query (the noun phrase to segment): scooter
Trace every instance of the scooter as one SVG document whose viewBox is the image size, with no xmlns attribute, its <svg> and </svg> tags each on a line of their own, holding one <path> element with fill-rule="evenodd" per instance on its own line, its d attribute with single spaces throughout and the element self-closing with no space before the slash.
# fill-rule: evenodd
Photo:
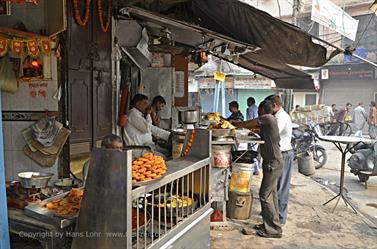
<svg viewBox="0 0 377 249">
<path fill-rule="evenodd" d="M 376 143 L 369 145 L 362 144 L 358 145 L 351 151 L 352 155 L 348 161 L 348 165 L 351 169 L 350 171 L 359 178 L 360 181 L 365 183 L 365 188 L 367 188 L 367 182 L 370 176 L 377 176 L 377 141 Z"/>
<path fill-rule="evenodd" d="M 292 131 L 292 138 L 291 142 L 295 156 L 295 160 L 299 156 L 305 154 L 309 152 L 313 155 L 313 159 L 315 163 L 315 168 L 318 169 L 322 167 L 326 164 L 327 160 L 327 154 L 326 149 L 322 146 L 318 144 L 318 140 L 316 136 L 315 129 L 315 124 L 310 124 L 306 126 L 305 130 L 302 130 L 298 127 L 294 127 Z"/>
</svg>

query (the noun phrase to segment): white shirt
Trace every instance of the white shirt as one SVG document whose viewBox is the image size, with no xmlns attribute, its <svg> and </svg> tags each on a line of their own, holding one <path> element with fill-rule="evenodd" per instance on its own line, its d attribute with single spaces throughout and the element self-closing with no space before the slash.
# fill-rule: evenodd
<svg viewBox="0 0 377 249">
<path fill-rule="evenodd" d="M 125 127 L 124 137 L 126 145 L 135 145 L 139 146 L 150 145 L 154 144 L 152 140 L 152 135 L 153 135 L 162 139 L 169 140 L 170 132 L 157 127 L 153 126 L 151 117 L 149 114 L 145 119 L 142 112 L 135 108 L 132 108 L 128 115 L 128 121 Z"/>
<path fill-rule="evenodd" d="M 282 109 L 280 109 L 275 115 L 277 122 L 279 130 L 280 140 L 280 149 L 282 152 L 292 150 L 291 140 L 292 138 L 292 122 L 290 117 L 289 114 Z"/>
</svg>

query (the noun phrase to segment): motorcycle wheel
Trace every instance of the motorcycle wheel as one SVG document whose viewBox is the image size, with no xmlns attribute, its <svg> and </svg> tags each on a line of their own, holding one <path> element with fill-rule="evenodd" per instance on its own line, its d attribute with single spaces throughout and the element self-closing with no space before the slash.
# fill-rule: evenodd
<svg viewBox="0 0 377 249">
<path fill-rule="evenodd" d="M 325 149 L 321 148 L 316 148 L 312 151 L 313 155 L 313 159 L 315 164 L 315 168 L 318 169 L 322 168 L 326 163 L 327 161 L 327 154 Z"/>
<path fill-rule="evenodd" d="M 361 183 L 362 181 L 363 183 L 368 181 L 369 177 L 369 175 L 367 175 L 359 173 L 358 176 L 358 177 Z"/>
</svg>

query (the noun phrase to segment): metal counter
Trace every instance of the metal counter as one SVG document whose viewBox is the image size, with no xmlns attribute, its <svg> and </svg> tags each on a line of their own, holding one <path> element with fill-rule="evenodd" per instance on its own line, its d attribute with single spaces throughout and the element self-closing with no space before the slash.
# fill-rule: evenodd
<svg viewBox="0 0 377 249">
<path fill-rule="evenodd" d="M 196 129 L 196 136 L 192 148 L 186 157 L 166 162 L 168 169 L 163 177 L 147 185 L 133 188 L 132 183 L 132 151 L 121 152 L 110 150 L 95 150 L 92 155 L 92 164 L 89 169 L 84 198 L 83 198 L 77 224 L 76 237 L 73 238 L 72 249 L 79 248 L 166 248 L 186 248 L 191 247 L 193 241 L 187 238 L 201 233 L 195 240 L 196 245 L 202 248 L 210 248 L 210 214 L 212 213 L 210 188 L 211 152 L 211 135 L 209 131 Z M 191 132 L 190 130 L 186 136 L 186 145 Z"/>
</svg>

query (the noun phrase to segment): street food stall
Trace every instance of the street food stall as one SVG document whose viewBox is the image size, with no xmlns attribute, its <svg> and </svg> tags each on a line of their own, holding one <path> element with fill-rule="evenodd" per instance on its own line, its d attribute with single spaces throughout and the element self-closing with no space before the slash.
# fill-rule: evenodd
<svg viewBox="0 0 377 249">
<path fill-rule="evenodd" d="M 206 62 L 209 54 L 244 67 L 274 80 L 278 87 L 313 88 L 311 76 L 288 65 L 319 66 L 327 61 L 325 48 L 312 42 L 310 36 L 252 7 L 236 1 L 226 1 L 231 5 L 219 8 L 207 9 L 218 2 L 214 0 L 202 1 L 181 1 L 193 3 L 192 17 L 175 16 L 170 12 L 176 1 L 162 1 L 167 4 L 158 14 L 155 9 L 130 6 L 118 8 L 113 25 L 114 37 L 112 60 L 114 99 L 112 108 L 114 116 L 127 113 L 130 107 L 130 99 L 137 93 L 143 93 L 151 99 L 159 94 L 166 99 L 166 107 L 161 113 L 161 127 L 173 132 L 172 159 L 166 161 L 153 153 L 146 153 L 136 158 L 128 148 L 122 152 L 109 150 L 93 150 L 85 189 L 78 183 L 62 181 L 54 186 L 46 181 L 41 185 L 26 187 L 14 182 L 9 182 L 7 188 L 10 206 L 15 205 L 8 213 L 11 232 L 18 234 L 27 232 L 30 237 L 40 240 L 46 248 L 74 248 L 172 248 L 210 248 L 210 217 L 214 209 L 222 206 L 222 222 L 226 220 L 226 206 L 230 181 L 229 171 L 232 161 L 231 148 L 240 143 L 262 143 L 259 138 L 240 131 L 236 132 L 228 122 L 200 113 L 200 106 L 188 106 L 188 64 L 200 65 Z M 280 34 L 258 31 L 245 26 L 241 28 L 231 27 L 224 15 L 229 14 L 229 18 L 242 17 L 241 12 L 254 20 L 235 20 L 236 25 L 261 22 L 265 25 L 254 25 L 258 28 L 281 30 Z M 281 33 L 289 34 L 289 38 L 298 42 L 293 45 L 288 42 L 280 43 L 279 52 L 273 49 L 273 41 L 281 40 Z M 122 134 L 118 120 L 113 119 L 114 133 Z M 209 16 L 212 12 L 223 23 L 217 27 Z M 52 175 L 31 175 L 29 180 L 46 179 Z M 233 178 L 244 173 L 250 177 L 250 171 L 233 170 Z M 310 52 L 304 58 L 294 51 L 299 48 Z M 257 38 L 253 39 L 243 33 L 246 29 Z M 102 71 L 98 69 L 98 78 L 102 77 Z M 244 185 L 237 185 L 234 189 L 242 189 Z M 177 13 L 184 8 L 176 7 Z M 231 32 L 242 31 L 241 35 Z M 80 60 L 78 69 L 82 69 Z M 222 204 L 213 205 L 215 201 Z"/>
</svg>

